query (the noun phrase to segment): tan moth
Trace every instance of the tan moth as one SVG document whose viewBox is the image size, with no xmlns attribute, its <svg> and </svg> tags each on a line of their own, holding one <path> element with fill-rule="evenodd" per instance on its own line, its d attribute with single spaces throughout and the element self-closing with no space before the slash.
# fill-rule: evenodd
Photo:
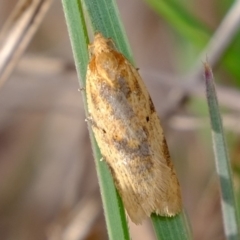
<svg viewBox="0 0 240 240">
<path fill-rule="evenodd" d="M 162 216 L 173 216 L 181 211 L 181 195 L 178 180 L 171 160 L 161 125 L 150 96 L 138 72 L 122 54 L 116 50 L 111 39 L 104 38 L 101 33 L 95 35 L 94 42 L 89 46 L 90 60 L 87 70 L 86 85 L 87 102 L 93 131 L 102 154 L 110 169 L 114 179 L 115 185 L 120 194 L 128 214 L 133 222 L 137 224 L 141 223 L 144 218 L 149 217 L 153 212 Z"/>
</svg>

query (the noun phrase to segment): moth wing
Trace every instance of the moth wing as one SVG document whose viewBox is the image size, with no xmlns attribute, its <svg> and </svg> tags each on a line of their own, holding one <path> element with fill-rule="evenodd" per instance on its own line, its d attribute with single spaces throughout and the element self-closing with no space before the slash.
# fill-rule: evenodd
<svg viewBox="0 0 240 240">
<path fill-rule="evenodd" d="M 178 181 L 170 159 L 167 147 L 159 120 L 151 99 L 137 70 L 118 52 L 113 52 L 102 64 L 101 68 L 97 71 L 97 67 L 93 68 L 91 64 L 96 64 L 97 59 L 89 65 L 87 79 L 91 77 L 91 81 L 87 81 L 87 90 L 89 110 L 93 121 L 92 127 L 101 151 L 112 172 L 116 186 L 123 200 L 126 209 L 132 221 L 138 224 L 145 218 L 154 212 L 164 216 L 172 216 L 178 213 L 181 208 L 181 199 Z M 115 65 L 110 66 L 107 61 L 112 64 L 117 63 L 115 70 Z M 104 54 L 99 59 L 104 60 Z"/>
<path fill-rule="evenodd" d="M 130 94 L 126 96 L 123 91 L 121 91 L 129 105 L 134 113 L 132 119 L 127 122 L 130 110 L 123 106 L 121 110 L 122 114 L 121 122 L 125 125 L 124 130 L 129 128 L 133 131 L 128 131 L 126 135 L 128 144 L 127 146 L 122 146 L 122 158 L 114 161 L 117 165 L 121 164 L 121 167 L 113 167 L 113 169 L 121 169 L 122 172 L 118 172 L 114 173 L 119 190 L 123 198 L 124 204 L 131 219 L 136 223 L 140 223 L 142 219 L 154 212 L 164 216 L 172 216 L 177 214 L 181 209 L 181 200 L 179 184 L 170 158 L 167 146 L 159 120 L 151 99 L 138 72 L 126 61 L 124 70 L 120 77 L 124 78 L 125 89 L 130 88 Z M 129 68 L 126 76 L 126 64 Z M 123 161 L 120 159 L 126 159 Z"/>
</svg>

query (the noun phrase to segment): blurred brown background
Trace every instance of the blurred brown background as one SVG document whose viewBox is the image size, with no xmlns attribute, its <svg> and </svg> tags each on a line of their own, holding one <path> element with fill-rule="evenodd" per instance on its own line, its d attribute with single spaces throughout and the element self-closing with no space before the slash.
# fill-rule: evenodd
<svg viewBox="0 0 240 240">
<path fill-rule="evenodd" d="M 88 134 L 83 105 L 73 61 L 72 53 L 62 8 L 60 1 L 54 1 L 22 58 L 11 76 L 0 89 L 0 240 L 16 239 L 21 240 L 47 240 L 108 239 L 103 215 L 96 174 Z M 219 210 L 218 191 L 214 180 L 210 181 L 213 175 L 214 167 L 208 118 L 191 120 L 191 116 L 196 117 L 190 105 L 180 105 L 170 117 L 165 117 L 165 111 L 172 93 L 168 85 L 160 84 L 157 78 L 176 76 L 182 72 L 184 67 L 180 66 L 176 51 L 180 41 L 168 25 L 143 2 L 138 0 L 117 0 L 119 9 L 129 40 L 136 64 L 146 83 L 163 123 L 171 154 L 179 176 L 185 208 L 191 221 L 193 233 L 195 239 L 217 240 L 222 239 L 222 225 Z M 214 29 L 219 22 L 215 9 L 216 1 L 196 0 L 186 6 L 209 26 Z M 133 239 L 155 239 L 151 227 L 150 222 L 146 221 L 141 227 L 130 223 Z M 0 28 L 4 23 L 16 4 L 16 0 L 0 1 Z M 239 136 L 235 133 L 234 138 L 235 143 Z M 232 152 L 238 156 L 237 148 Z"/>
</svg>

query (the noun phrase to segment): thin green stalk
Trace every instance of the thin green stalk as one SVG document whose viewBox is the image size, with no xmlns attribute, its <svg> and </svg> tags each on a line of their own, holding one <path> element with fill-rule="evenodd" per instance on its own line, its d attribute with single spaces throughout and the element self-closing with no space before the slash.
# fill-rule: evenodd
<svg viewBox="0 0 240 240">
<path fill-rule="evenodd" d="M 85 0 L 84 2 L 92 25 L 95 32 L 100 32 L 107 36 L 111 37 L 116 43 L 118 50 L 122 52 L 131 62 L 133 62 L 131 53 L 129 49 L 124 30 L 123 30 L 121 22 L 119 19 L 119 15 L 117 11 L 113 13 L 112 9 L 116 9 L 116 5 L 115 1 L 111 0 Z M 166 239 L 170 240 L 173 239 L 173 240 L 177 239 L 180 231 L 185 234 L 184 239 L 191 239 L 188 229 L 189 229 L 188 223 L 185 221 L 183 221 L 183 218 L 173 217 L 171 222 L 167 221 L 172 232 L 172 239 L 168 235 L 160 234 L 158 229 L 162 229 L 160 223 L 162 219 L 165 223 L 165 218 L 158 216 L 153 217 L 155 220 L 153 224 L 157 238 L 162 240 Z M 156 220 L 159 219 L 159 221 Z"/>
<path fill-rule="evenodd" d="M 232 173 L 226 145 L 223 130 L 221 117 L 218 105 L 218 101 L 214 84 L 213 74 L 211 68 L 206 62 L 204 65 L 205 70 L 206 92 L 209 109 L 212 131 L 213 148 L 215 157 L 215 162 L 217 173 L 219 177 L 221 190 L 221 202 L 223 217 L 223 221 L 225 234 L 227 239 L 232 240 L 236 240 L 240 238 L 238 226 L 237 212 L 237 208 L 234 194 L 232 178 Z"/>
<path fill-rule="evenodd" d="M 111 0 L 82 0 L 83 5 L 84 7 L 82 12 L 82 5 L 80 0 L 62 0 L 63 2 L 64 10 L 67 22 L 77 70 L 80 81 L 80 86 L 85 87 L 85 80 L 86 68 L 88 60 L 87 53 L 87 37 L 84 19 L 89 19 L 94 32 L 101 32 L 106 37 L 111 37 L 114 41 L 119 51 L 120 51 L 133 63 L 132 55 L 130 51 L 122 25 L 120 20 L 115 1 Z M 110 239 L 130 239 L 127 227 L 124 208 L 115 188 L 111 175 L 105 161 L 99 161 L 102 157 L 90 129 L 90 133 L 95 159 L 96 166 L 99 180 L 108 231 Z M 157 216 L 154 217 L 156 223 L 154 225 L 156 234 L 158 239 L 164 239 L 173 240 L 177 239 L 180 232 L 186 235 L 181 239 L 191 239 L 186 237 L 189 233 L 188 229 L 188 225 L 184 219 L 180 216 L 172 218 L 168 226 L 172 229 L 171 238 L 163 232 L 160 234 L 162 230 L 161 226 L 164 222 L 168 222 L 169 218 L 164 218 Z M 85 92 L 82 90 L 86 108 L 86 99 Z"/>
<path fill-rule="evenodd" d="M 191 228 L 190 230 L 189 223 L 188 219 L 185 214 L 186 213 L 182 212 L 180 214 L 174 217 L 162 217 L 155 215 L 157 214 L 152 214 L 151 218 L 157 238 L 158 240 L 166 239 L 183 240 L 192 239 L 191 234 L 192 236 Z"/>
<path fill-rule="evenodd" d="M 90 136 L 94 155 L 95 161 L 99 182 L 101 192 L 105 215 L 109 238 L 113 240 L 118 239 L 128 240 L 130 239 L 124 208 L 122 204 L 121 200 L 115 188 L 111 174 L 105 161 L 99 161 L 102 157 L 92 132 L 90 125 L 89 127 Z M 83 12 L 82 3 L 77 0 L 63 0 L 62 2 L 66 20 L 70 37 L 74 58 L 79 80 L 80 87 L 82 90 L 82 94 L 86 112 L 86 115 L 88 115 L 86 98 L 86 94 L 84 90 L 87 65 L 89 60 L 88 55 L 88 37 Z"/>
<path fill-rule="evenodd" d="M 114 42 L 119 51 L 121 51 L 128 60 L 133 63 L 132 53 L 131 53 L 130 49 L 124 29 L 122 25 L 117 7 L 115 0 L 82 0 L 86 8 L 86 12 L 90 20 L 94 32 L 101 32 L 105 37 L 109 37 L 114 40 Z"/>
</svg>

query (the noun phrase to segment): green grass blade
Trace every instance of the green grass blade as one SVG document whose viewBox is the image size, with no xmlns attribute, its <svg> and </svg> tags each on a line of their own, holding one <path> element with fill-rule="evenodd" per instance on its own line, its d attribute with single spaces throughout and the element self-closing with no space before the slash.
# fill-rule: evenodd
<svg viewBox="0 0 240 240">
<path fill-rule="evenodd" d="M 113 240 L 117 239 L 130 240 L 130 237 L 127 224 L 124 207 L 121 199 L 116 190 L 111 174 L 107 165 L 104 161 L 99 161 L 102 157 L 94 137 L 91 134 L 91 140 L 93 148 L 96 167 L 97 169 L 98 177 L 103 204 L 105 216 L 109 239 Z"/>
<path fill-rule="evenodd" d="M 127 230 L 127 226 L 124 209 L 121 201 L 115 189 L 108 167 L 104 161 L 99 161 L 101 158 L 100 152 L 93 136 L 91 133 L 91 138 L 93 146 L 99 181 L 103 202 L 106 220 L 110 239 L 129 239 L 129 235 Z M 121 24 L 115 1 L 109 0 L 83 0 L 84 8 L 84 15 L 90 19 L 94 32 L 99 32 L 103 33 L 105 37 L 111 37 L 114 41 L 119 51 L 120 51 L 132 62 L 133 62 L 131 53 L 126 39 L 127 39 Z M 86 59 L 81 59 L 81 52 L 86 53 L 87 39 L 84 20 L 83 20 L 81 4 L 76 0 L 75 1 L 63 0 L 63 4 L 70 34 L 73 51 L 75 51 L 74 56 L 79 75 L 81 79 L 85 79 L 86 68 L 87 64 Z M 177 223 L 174 220 L 174 225 L 170 226 L 172 228 L 176 227 L 176 224 L 188 230 L 188 226 L 185 226 L 185 221 Z M 159 240 L 157 225 L 159 224 L 155 224 L 156 228 L 155 230 Z M 80 16 L 74 13 L 71 11 L 79 11 Z M 156 216 L 156 222 L 159 217 L 160 223 L 163 218 Z M 79 45 L 83 45 L 82 49 L 78 49 Z M 84 81 L 81 82 L 81 86 L 85 86 Z M 79 33 L 81 37 L 81 40 L 77 37 Z M 175 232 L 173 228 L 173 237 Z M 84 27 L 80 27 L 82 23 Z M 165 240 L 169 238 L 161 238 Z M 85 93 L 83 95 L 85 99 Z M 188 231 L 182 230 L 184 232 Z"/>
<path fill-rule="evenodd" d="M 104 0 L 92 1 L 86 0 L 85 3 L 92 25 L 95 32 L 102 32 L 105 36 L 109 36 L 115 40 L 117 44 L 118 49 L 133 63 L 132 59 L 126 39 L 124 31 L 122 30 L 122 26 L 119 19 L 118 14 L 111 14 L 112 7 L 111 3 L 115 1 L 108 0 Z M 189 228 L 187 223 L 182 221 L 182 218 L 178 218 L 177 217 L 178 221 L 174 220 L 176 218 L 171 218 L 173 219 L 169 224 L 172 229 L 172 233 L 173 237 L 172 239 L 176 239 L 176 235 L 174 235 L 179 233 L 179 229 L 182 228 L 181 232 L 188 232 L 184 230 Z M 155 229 L 156 234 L 159 240 L 160 237 L 158 228 L 161 224 L 153 224 Z M 167 219 L 155 215 L 155 222 L 159 218 L 158 223 L 163 219 Z M 169 239 L 170 238 L 165 237 L 160 239 Z M 161 237 L 165 236 L 161 233 Z M 97 15 L 100 18 L 96 18 Z M 175 233 L 175 228 L 177 230 Z M 190 239 L 186 237 L 185 239 Z M 164 222 L 167 220 L 163 220 Z M 100 8 L 103 7 L 103 9 Z M 114 5 L 115 7 L 115 2 Z"/>
<path fill-rule="evenodd" d="M 89 60 L 88 51 L 88 41 L 89 43 L 86 27 L 85 21 L 83 17 L 82 11 L 83 11 L 81 4 L 76 0 L 66 1 L 68 0 L 63 0 L 62 3 L 69 34 L 73 53 L 77 72 L 79 81 L 80 87 L 85 87 L 85 80 L 87 65 Z M 81 92 L 84 93 L 84 91 Z"/>
<path fill-rule="evenodd" d="M 88 10 L 89 17 L 93 26 L 95 32 L 101 31 L 105 36 L 109 36 L 115 40 L 117 44 L 118 49 L 133 63 L 132 59 L 126 39 L 124 31 L 122 30 L 122 26 L 119 19 L 118 14 L 112 14 L 111 10 L 112 8 L 111 4 L 112 0 L 106 0 L 92 1 L 86 0 L 85 3 L 86 7 Z M 188 226 L 185 221 L 184 223 L 180 220 L 176 221 L 174 220 L 169 224 L 172 229 L 172 233 L 174 237 L 175 233 L 175 229 L 173 229 L 173 225 L 174 227 L 178 226 L 183 227 L 182 231 L 185 232 L 183 229 L 188 229 Z M 158 230 L 159 224 L 154 224 L 155 231 L 158 238 L 159 231 Z M 159 218 L 160 219 L 165 219 L 155 215 L 155 220 Z M 164 239 L 170 239 L 168 238 L 161 238 Z M 100 18 L 96 18 L 97 15 Z M 177 232 L 179 234 L 179 228 Z M 183 239 L 189 239 L 188 237 Z M 176 237 L 172 239 L 176 239 Z M 160 235 L 163 236 L 164 234 Z M 103 9 L 100 8 L 103 7 Z M 174 219 L 176 218 L 171 218 Z M 157 221 L 160 222 L 162 221 Z M 115 7 L 115 3 L 114 4 Z"/>
<path fill-rule="evenodd" d="M 128 228 L 125 215 L 124 208 L 116 190 L 113 182 L 112 177 L 107 166 L 105 162 L 100 160 L 102 157 L 90 127 L 89 128 L 90 136 L 95 159 L 96 166 L 102 198 L 105 214 L 109 237 L 109 239 L 130 239 Z M 85 87 L 85 80 L 86 72 L 88 61 L 88 51 L 87 49 L 88 39 L 82 8 L 81 2 L 77 0 L 63 0 L 62 2 L 69 33 L 74 56 L 76 68 L 78 73 L 80 87 Z M 86 96 L 85 91 L 82 91 L 83 98 L 87 115 L 87 111 Z"/>
<path fill-rule="evenodd" d="M 206 92 L 209 109 L 212 131 L 213 146 L 215 158 L 216 169 L 220 180 L 221 194 L 221 202 L 223 217 L 223 221 L 225 234 L 227 239 L 232 240 L 236 240 L 240 238 L 237 219 L 237 207 L 235 202 L 235 198 L 233 189 L 232 174 L 231 170 L 230 161 L 228 155 L 223 131 L 222 122 L 218 105 L 218 102 L 214 84 L 213 76 L 212 71 L 209 65 L 206 63 L 204 64 L 205 70 Z"/>
<path fill-rule="evenodd" d="M 133 63 L 132 55 L 129 46 L 126 35 L 119 17 L 119 11 L 118 13 L 116 2 L 113 0 L 83 0 L 84 4 L 85 4 L 87 13 L 91 22 L 94 32 L 100 32 L 106 37 L 110 37 L 113 39 L 116 46 L 124 55 L 129 61 Z"/>
<path fill-rule="evenodd" d="M 191 235 L 192 235 L 190 228 L 188 226 L 188 220 L 184 212 L 183 212 L 178 215 L 174 217 L 162 217 L 155 215 L 157 214 L 152 214 L 151 218 L 157 238 L 157 239 L 162 240 L 166 239 L 167 240 L 185 240 L 192 239 Z"/>
</svg>

